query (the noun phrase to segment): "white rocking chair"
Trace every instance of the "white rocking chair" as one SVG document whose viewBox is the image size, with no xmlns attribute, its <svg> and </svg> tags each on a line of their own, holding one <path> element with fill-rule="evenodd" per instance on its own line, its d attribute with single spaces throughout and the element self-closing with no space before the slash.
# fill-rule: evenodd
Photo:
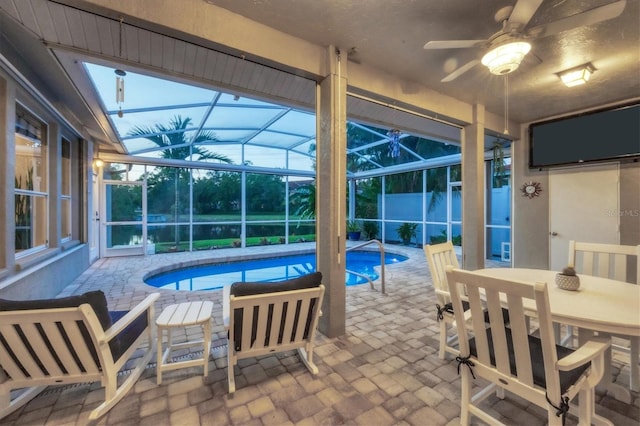
<svg viewBox="0 0 640 426">
<path fill-rule="evenodd" d="M 105 400 L 90 413 L 89 419 L 94 420 L 102 416 L 124 397 L 137 381 L 154 353 L 154 303 L 159 297 L 159 293 L 153 293 L 128 312 L 108 312 L 105 296 L 101 291 L 93 291 L 82 295 L 56 299 L 22 301 L 0 300 L 0 419 L 5 417 L 31 400 L 48 385 L 56 385 L 100 381 L 105 389 Z M 121 385 L 117 386 L 118 373 L 146 339 L 149 346 L 137 361 L 133 369 Z"/>
<path fill-rule="evenodd" d="M 229 336 L 228 353 L 228 377 L 229 393 L 235 392 L 234 367 L 240 359 L 297 349 L 301 359 L 309 371 L 315 375 L 319 371 L 313 360 L 313 349 L 318 319 L 321 314 L 321 309 L 325 287 L 321 283 L 322 276 L 318 271 L 296 279 L 273 283 L 252 283 L 244 282 L 234 283 L 230 288 L 228 327 Z"/>
</svg>

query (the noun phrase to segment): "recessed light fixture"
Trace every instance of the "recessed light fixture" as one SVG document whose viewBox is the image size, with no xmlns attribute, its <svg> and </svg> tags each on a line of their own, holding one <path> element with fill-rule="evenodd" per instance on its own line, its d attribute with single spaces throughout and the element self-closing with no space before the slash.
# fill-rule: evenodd
<svg viewBox="0 0 640 426">
<path fill-rule="evenodd" d="M 589 79 L 591 74 L 595 71 L 595 68 L 589 63 L 582 65 L 557 73 L 563 82 L 567 87 L 571 87 L 579 85 L 586 83 Z"/>
</svg>

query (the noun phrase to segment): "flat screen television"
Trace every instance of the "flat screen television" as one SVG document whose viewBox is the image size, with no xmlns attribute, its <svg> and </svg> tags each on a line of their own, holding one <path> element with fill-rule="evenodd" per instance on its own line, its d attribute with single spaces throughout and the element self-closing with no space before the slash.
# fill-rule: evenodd
<svg viewBox="0 0 640 426">
<path fill-rule="evenodd" d="M 529 126 L 529 168 L 546 168 L 550 167 L 608 160 L 633 160 L 637 161 L 640 156 L 640 103 L 613 107 L 556 119 L 534 123 Z"/>
</svg>

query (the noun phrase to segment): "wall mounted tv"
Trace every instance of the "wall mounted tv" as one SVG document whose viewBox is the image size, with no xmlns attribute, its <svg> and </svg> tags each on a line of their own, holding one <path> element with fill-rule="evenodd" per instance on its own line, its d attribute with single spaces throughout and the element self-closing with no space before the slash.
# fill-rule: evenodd
<svg viewBox="0 0 640 426">
<path fill-rule="evenodd" d="M 640 104 L 633 104 L 604 109 L 566 117 L 530 124 L 529 129 L 529 168 L 546 168 L 550 167 L 608 160 L 632 160 L 637 161 L 640 156 Z"/>
</svg>

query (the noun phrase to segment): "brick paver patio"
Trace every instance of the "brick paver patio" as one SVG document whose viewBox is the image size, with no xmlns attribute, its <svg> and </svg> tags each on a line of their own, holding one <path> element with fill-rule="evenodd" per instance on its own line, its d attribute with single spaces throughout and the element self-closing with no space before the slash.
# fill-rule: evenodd
<svg viewBox="0 0 640 426">
<path fill-rule="evenodd" d="M 379 282 L 372 291 L 367 284 L 347 287 L 346 334 L 338 338 L 328 338 L 319 333 L 314 358 L 320 370 L 316 377 L 310 374 L 294 352 L 242 360 L 236 370 L 237 392 L 231 397 L 227 392 L 226 335 L 222 322 L 222 290 L 192 292 L 160 290 L 161 297 L 156 306 L 156 316 L 167 305 L 184 301 L 207 299 L 214 302 L 212 351 L 209 378 L 202 378 L 202 368 L 190 368 L 164 373 L 162 386 L 155 385 L 155 359 L 132 391 L 96 424 L 105 425 L 453 425 L 458 424 L 460 385 L 455 360 L 439 360 L 437 353 L 439 327 L 435 316 L 435 297 L 423 251 L 416 248 L 389 246 L 388 250 L 408 255 L 410 260 L 386 267 L 387 295 L 381 295 Z M 135 257 L 100 259 L 64 290 L 61 296 L 99 289 L 107 294 L 110 310 L 124 310 L 134 305 L 155 289 L 144 284 L 142 278 L 148 272 L 169 265 L 214 258 L 226 260 L 239 255 L 250 257 L 283 250 L 296 251 L 314 246 L 307 244 L 296 244 L 288 246 L 267 246 L 256 249 L 232 249 Z M 25 406 L 0 422 L 7 425 L 62 425 L 87 424 L 88 412 L 99 404 L 104 392 L 97 383 L 50 387 Z M 504 423 L 516 425 L 537 425 L 546 423 L 546 412 L 517 397 L 508 394 L 504 401 L 491 396 L 485 403 Z M 619 425 L 639 425 L 640 399 L 638 393 L 632 393 L 632 404 L 621 403 L 604 392 L 596 392 L 597 412 Z M 629 366 L 621 359 L 615 359 L 614 373 L 619 383 L 628 387 Z M 186 357 L 199 355 L 186 352 L 175 356 Z M 568 424 L 576 424 L 576 418 L 569 416 Z M 176 340 L 185 339 L 186 334 L 176 336 Z"/>
</svg>

